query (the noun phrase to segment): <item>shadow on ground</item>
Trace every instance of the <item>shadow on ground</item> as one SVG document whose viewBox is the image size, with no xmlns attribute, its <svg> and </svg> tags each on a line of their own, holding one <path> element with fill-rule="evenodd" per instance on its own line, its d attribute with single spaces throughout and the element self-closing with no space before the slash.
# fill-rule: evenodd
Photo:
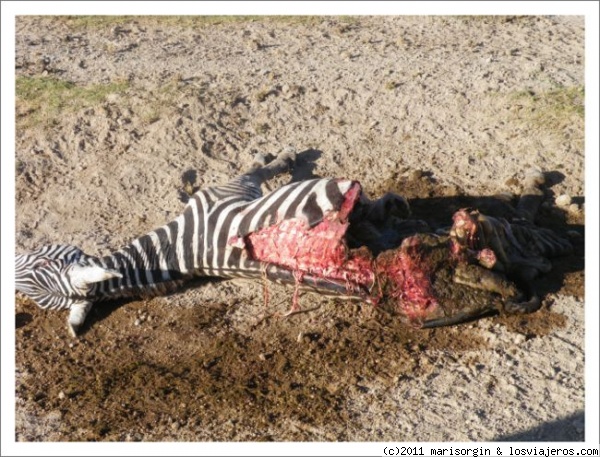
<svg viewBox="0 0 600 457">
<path fill-rule="evenodd" d="M 585 423 L 585 415 L 584 411 L 580 411 L 570 416 L 551 422 L 545 423 L 531 429 L 521 432 L 509 435 L 504 435 L 497 438 L 493 441 L 513 441 L 517 442 L 524 441 L 549 441 L 553 442 L 568 441 L 585 441 L 585 435 L 584 429 Z"/>
</svg>

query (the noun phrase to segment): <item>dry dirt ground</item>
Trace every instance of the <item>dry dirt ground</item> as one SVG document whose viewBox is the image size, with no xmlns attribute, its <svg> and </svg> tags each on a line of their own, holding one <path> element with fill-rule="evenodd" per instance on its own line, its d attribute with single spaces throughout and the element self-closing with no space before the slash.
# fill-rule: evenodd
<svg viewBox="0 0 600 457">
<path fill-rule="evenodd" d="M 545 297 L 542 311 L 522 317 L 496 318 L 440 330 L 416 330 L 402 325 L 394 316 L 363 304 L 305 295 L 300 304 L 311 311 L 284 320 L 275 316 L 290 307 L 291 291 L 272 285 L 269 305 L 263 302 L 262 284 L 200 281 L 182 292 L 166 297 L 96 306 L 80 339 L 67 336 L 64 312 L 42 312 L 27 298 L 16 295 L 16 440 L 235 441 L 406 441 L 583 440 L 585 435 L 584 400 L 584 22 L 582 17 L 352 17 L 251 19 L 157 18 L 78 18 L 29 16 L 16 18 L 17 129 L 16 134 L 16 251 L 25 252 L 48 243 L 70 243 L 91 254 L 103 254 L 177 216 L 190 190 L 226 181 L 246 168 L 257 151 L 274 154 L 289 144 L 301 151 L 296 168 L 272 186 L 317 175 L 356 178 L 373 197 L 392 189 L 409 197 L 416 214 L 437 226 L 448 225 L 453 210 L 517 194 L 523 173 L 535 166 L 547 173 L 549 188 L 539 221 L 572 238 L 576 253 L 555 262 L 555 270 L 537 282 Z"/>
</svg>

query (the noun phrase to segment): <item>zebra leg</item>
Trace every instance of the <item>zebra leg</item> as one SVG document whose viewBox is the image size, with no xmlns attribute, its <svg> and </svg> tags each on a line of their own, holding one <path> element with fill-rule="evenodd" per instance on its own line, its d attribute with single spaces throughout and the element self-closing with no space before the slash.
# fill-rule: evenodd
<svg viewBox="0 0 600 457">
<path fill-rule="evenodd" d="M 268 163 L 267 158 L 264 154 L 257 154 L 254 159 L 252 164 L 245 173 L 232 179 L 229 183 L 214 188 L 212 189 L 218 191 L 221 197 L 230 196 L 236 196 L 248 201 L 253 201 L 263 196 L 261 187 L 263 183 L 274 177 L 287 171 L 295 163 L 296 157 L 295 151 L 291 148 L 287 148 L 276 157 L 272 162 Z"/>
<path fill-rule="evenodd" d="M 540 206 L 543 201 L 544 195 L 542 187 L 545 183 L 545 177 L 539 170 L 532 170 L 527 173 L 524 183 L 524 189 L 518 203 L 516 211 L 517 217 L 525 220 L 530 223 L 534 223 L 534 221 Z"/>
<path fill-rule="evenodd" d="M 79 329 L 80 329 L 93 305 L 92 302 L 85 300 L 79 300 L 77 301 L 73 301 L 70 308 L 69 315 L 67 323 L 69 332 L 72 337 L 77 337 Z"/>
<path fill-rule="evenodd" d="M 265 155 L 259 154 L 256 156 L 250 170 L 243 176 L 250 178 L 257 187 L 278 175 L 287 172 L 294 164 L 296 160 L 296 152 L 293 148 L 289 147 L 283 150 L 273 161 L 267 164 Z"/>
<path fill-rule="evenodd" d="M 396 194 L 389 192 L 382 197 L 370 203 L 367 210 L 367 218 L 373 223 L 380 226 L 385 224 L 389 219 L 391 217 L 396 217 L 402 219 L 407 219 L 411 214 L 410 206 L 406 198 Z"/>
</svg>

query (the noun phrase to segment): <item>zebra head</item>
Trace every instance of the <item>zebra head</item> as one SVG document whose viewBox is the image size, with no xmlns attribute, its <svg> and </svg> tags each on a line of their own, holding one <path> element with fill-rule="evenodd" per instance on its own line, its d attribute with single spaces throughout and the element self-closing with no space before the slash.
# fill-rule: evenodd
<svg viewBox="0 0 600 457">
<path fill-rule="evenodd" d="M 120 273 L 97 266 L 93 262 L 94 257 L 87 255 L 77 247 L 66 245 L 47 245 L 30 253 L 16 255 L 16 289 L 30 297 L 43 309 L 69 309 L 68 326 L 70 333 L 75 337 L 92 306 L 91 302 L 87 298 L 92 289 L 94 284 L 113 278 L 122 277 Z"/>
</svg>

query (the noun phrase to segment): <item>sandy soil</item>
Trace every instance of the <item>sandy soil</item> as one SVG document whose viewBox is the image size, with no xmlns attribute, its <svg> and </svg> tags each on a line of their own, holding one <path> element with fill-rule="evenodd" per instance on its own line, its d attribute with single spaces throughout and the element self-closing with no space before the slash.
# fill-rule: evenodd
<svg viewBox="0 0 600 457">
<path fill-rule="evenodd" d="M 447 225 L 453 208 L 519 193 L 519 181 L 532 166 L 547 171 L 550 188 L 539 222 L 570 236 L 576 247 L 574 255 L 556 262 L 554 271 L 538 282 L 544 294 L 544 309 L 533 315 L 482 320 L 472 324 L 436 330 L 416 330 L 402 326 L 393 316 L 365 305 L 304 295 L 301 305 L 315 310 L 285 320 L 273 316 L 290 306 L 291 291 L 272 286 L 269 306 L 263 302 L 262 285 L 203 281 L 173 296 L 97 306 L 83 335 L 77 341 L 67 336 L 64 313 L 43 313 L 27 298 L 16 296 L 17 441 L 57 440 L 376 441 L 492 441 L 496 440 L 563 441 L 584 440 L 584 162 L 583 139 L 584 32 L 583 17 L 405 17 L 293 19 L 212 22 L 196 20 L 127 20 L 119 23 L 20 16 L 17 20 L 16 244 L 20 253 L 47 243 L 72 243 L 90 254 L 103 254 L 175 217 L 183 209 L 186 190 L 223 182 L 243 171 L 256 151 L 275 154 L 288 144 L 302 150 L 295 170 L 272 185 L 315 176 L 342 176 L 360 180 L 372 197 L 392 189 L 410 198 L 415 212 L 435 225 Z"/>
</svg>

